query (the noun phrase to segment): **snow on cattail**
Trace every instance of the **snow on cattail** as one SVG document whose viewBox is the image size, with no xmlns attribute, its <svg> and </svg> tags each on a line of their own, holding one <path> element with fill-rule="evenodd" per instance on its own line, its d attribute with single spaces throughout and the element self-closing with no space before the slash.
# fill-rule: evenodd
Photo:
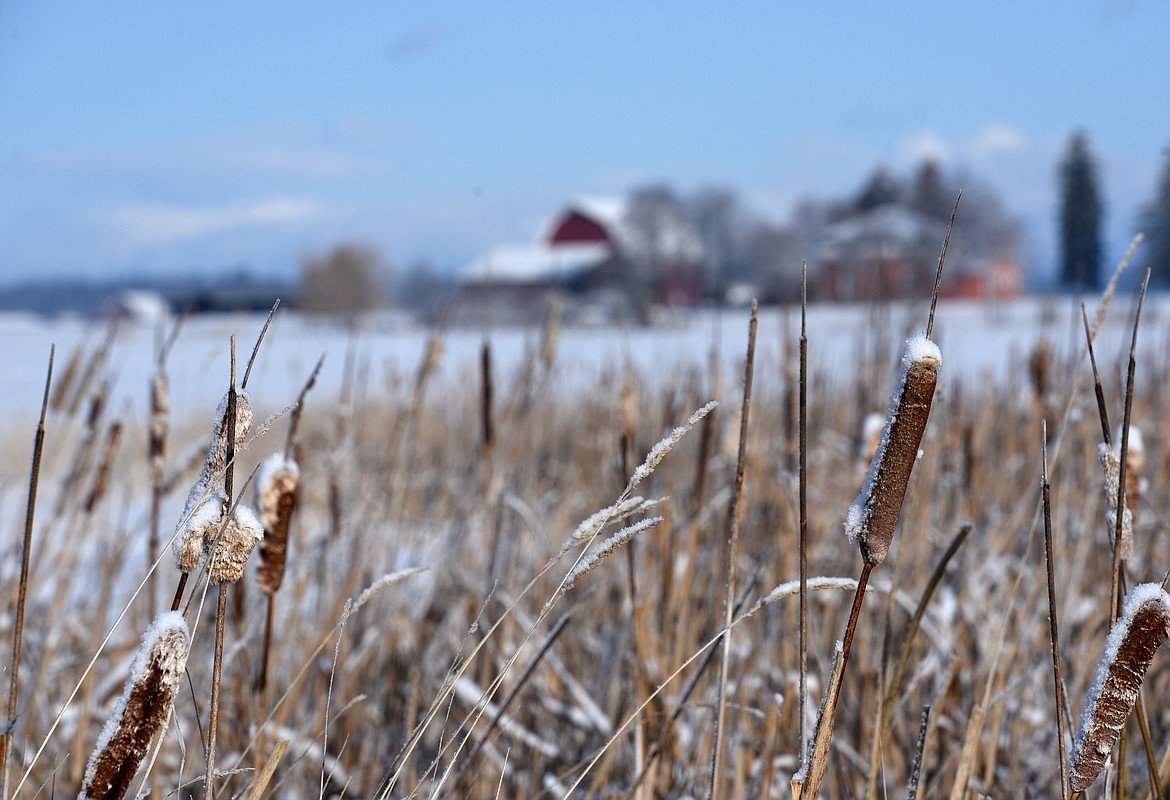
<svg viewBox="0 0 1170 800">
<path fill-rule="evenodd" d="M 264 529 L 256 515 L 246 506 L 238 505 L 233 515 L 216 538 L 210 561 L 210 580 L 216 582 L 236 582 L 242 575 L 248 559 L 255 546 L 263 539 Z"/>
<path fill-rule="evenodd" d="M 1140 497 L 1142 481 L 1141 472 L 1144 462 L 1144 450 L 1140 430 L 1131 426 L 1127 443 L 1125 493 L 1125 507 L 1122 517 L 1120 549 L 1121 558 L 1127 561 L 1131 558 L 1134 545 L 1133 528 L 1136 503 Z M 1098 453 L 1105 477 L 1105 489 L 1108 506 L 1106 517 L 1108 528 L 1111 533 L 1116 530 L 1121 458 L 1121 431 L 1119 430 L 1112 445 L 1103 443 L 1099 446 Z"/>
<path fill-rule="evenodd" d="M 261 591 L 272 596 L 280 587 L 285 569 L 290 522 L 296 504 L 299 469 L 297 463 L 281 454 L 275 454 L 262 465 L 257 478 L 255 502 L 264 534 L 260 544 L 258 576 L 257 582 Z"/>
<path fill-rule="evenodd" d="M 1119 740 L 1122 728 L 1134 705 L 1146 672 L 1157 649 L 1170 636 L 1170 597 L 1156 582 L 1137 586 L 1129 592 L 1124 601 L 1122 612 L 1107 638 L 1105 654 L 1098 666 L 1081 715 L 1069 770 L 1069 784 L 1073 791 L 1081 792 L 1093 783 Z"/>
<path fill-rule="evenodd" d="M 131 675 L 106 724 L 87 763 L 80 798 L 117 800 L 125 795 L 151 741 L 166 724 L 177 693 L 181 687 L 190 644 L 188 628 L 181 614 L 168 611 L 159 615 L 143 635 L 142 644 L 132 663 Z"/>
<path fill-rule="evenodd" d="M 208 450 L 200 475 L 189 491 L 176 531 L 173 549 L 178 567 L 183 572 L 192 572 L 202 556 L 204 547 L 216 535 L 221 524 L 225 500 L 223 494 L 219 489 L 226 467 L 227 439 L 226 427 L 229 394 L 224 395 L 216 410 L 213 422 L 213 431 Z M 246 391 L 238 391 L 236 399 L 235 453 L 246 440 L 253 421 L 253 410 Z"/>
<path fill-rule="evenodd" d="M 910 477 L 929 415 L 941 360 L 941 350 L 921 332 L 908 340 L 903 351 L 899 382 L 891 397 L 884 427 L 860 493 L 850 506 L 844 527 L 849 540 L 858 544 L 866 564 L 877 565 L 885 558 L 892 541 Z"/>
</svg>

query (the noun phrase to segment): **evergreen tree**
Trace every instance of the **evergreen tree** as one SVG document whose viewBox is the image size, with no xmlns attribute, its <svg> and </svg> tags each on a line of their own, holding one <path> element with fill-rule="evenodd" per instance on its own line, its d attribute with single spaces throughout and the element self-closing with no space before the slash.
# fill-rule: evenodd
<svg viewBox="0 0 1170 800">
<path fill-rule="evenodd" d="M 1061 163 L 1059 172 L 1060 194 L 1059 230 L 1060 238 L 1060 278 L 1062 286 L 1089 289 L 1099 289 L 1101 285 L 1101 271 L 1102 249 L 1101 234 L 1103 207 L 1098 188 L 1096 163 L 1089 152 L 1087 138 L 1083 132 L 1077 132 L 1072 137 L 1066 159 Z"/>
<path fill-rule="evenodd" d="M 1164 163 L 1154 199 L 1144 210 L 1142 217 L 1142 231 L 1146 237 L 1143 247 L 1146 263 L 1152 271 L 1152 280 L 1163 285 L 1170 285 L 1170 148 L 1164 151 Z"/>
</svg>

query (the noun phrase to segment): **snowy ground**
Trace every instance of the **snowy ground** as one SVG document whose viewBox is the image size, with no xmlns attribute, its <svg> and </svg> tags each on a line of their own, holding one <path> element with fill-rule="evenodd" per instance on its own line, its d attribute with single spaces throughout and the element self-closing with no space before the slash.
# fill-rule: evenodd
<svg viewBox="0 0 1170 800">
<path fill-rule="evenodd" d="M 274 411 L 292 401 L 319 355 L 327 354 L 315 398 L 337 395 L 348 355 L 352 353 L 358 390 L 368 397 L 410 384 L 431 333 L 376 319 L 367 320 L 355 335 L 338 325 L 281 312 L 269 332 L 249 386 L 261 411 Z M 714 347 L 732 385 L 738 382 L 748 330 L 747 310 L 682 312 L 670 323 L 651 328 L 565 329 L 559 335 L 554 379 L 563 387 L 582 388 L 603 374 L 631 367 L 646 381 L 694 367 L 705 368 Z M 1084 348 L 1079 308 L 1071 298 L 1033 298 L 1004 303 L 941 302 L 933 335 L 943 348 L 945 379 L 1005 381 L 1026 374 L 1026 358 L 1039 338 L 1047 338 L 1057 356 Z M 14 314 L 0 316 L 0 343 L 5 361 L 5 391 L 0 394 L 0 410 L 7 429 L 33 429 L 39 406 L 50 344 L 56 344 L 58 377 L 76 347 L 94 348 L 105 334 L 104 326 L 80 320 L 51 320 Z M 810 308 L 808 322 L 811 368 L 831 380 L 849 381 L 860 356 L 887 358 L 893 370 L 904 337 L 925 325 L 925 302 L 881 307 L 825 305 Z M 168 362 L 174 419 L 210 414 L 227 384 L 229 337 L 236 335 L 241 370 L 263 321 L 263 316 L 219 316 L 186 319 Z M 476 386 L 480 346 L 486 334 L 491 341 L 497 379 L 504 383 L 539 342 L 539 329 L 507 329 L 491 331 L 457 330 L 446 333 L 437 384 L 448 392 Z M 155 327 L 125 323 L 118 331 L 107 371 L 113 383 L 109 407 L 135 421 L 144 420 L 157 336 Z M 784 350 L 794 348 L 799 334 L 799 309 L 763 309 L 759 322 L 756 385 L 763 392 L 783 384 Z M 1126 352 L 1133 315 L 1132 297 L 1118 297 L 1109 309 L 1098 345 L 1098 360 L 1109 365 Z M 1144 311 L 1138 358 L 1163 357 L 1170 328 L 1170 296 L 1150 296 Z M 1094 297 L 1088 305 L 1091 316 L 1097 303 Z"/>
</svg>

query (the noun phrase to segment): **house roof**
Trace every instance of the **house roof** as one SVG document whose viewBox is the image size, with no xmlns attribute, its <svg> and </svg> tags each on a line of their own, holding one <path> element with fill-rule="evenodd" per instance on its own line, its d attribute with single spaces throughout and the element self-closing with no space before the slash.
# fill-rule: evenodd
<svg viewBox="0 0 1170 800">
<path fill-rule="evenodd" d="M 668 212 L 656 217 L 651 235 L 656 239 L 652 244 L 647 241 L 647 232 L 642 230 L 637 219 L 638 207 L 625 198 L 592 196 L 577 197 L 545 221 L 538 230 L 535 240 L 537 244 L 550 242 L 558 227 L 572 214 L 576 213 L 595 222 L 607 231 L 618 248 L 633 255 L 652 246 L 658 257 L 683 262 L 699 262 L 704 258 L 705 248 L 694 226 L 686 218 Z"/>
<path fill-rule="evenodd" d="M 611 257 L 612 251 L 608 245 L 601 243 L 548 245 L 536 243 L 528 245 L 504 245 L 495 247 L 475 259 L 459 271 L 459 278 L 463 283 L 478 284 L 486 283 L 519 285 L 524 284 L 548 284 L 564 281 L 583 274 Z"/>
</svg>

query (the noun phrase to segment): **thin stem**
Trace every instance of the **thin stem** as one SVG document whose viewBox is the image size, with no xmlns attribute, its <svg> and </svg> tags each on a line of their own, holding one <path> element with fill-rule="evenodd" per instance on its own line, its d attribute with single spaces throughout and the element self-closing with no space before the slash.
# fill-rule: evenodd
<svg viewBox="0 0 1170 800">
<path fill-rule="evenodd" d="M 18 699 L 20 658 L 22 645 L 24 614 L 27 594 L 31 544 L 41 461 L 44 445 L 46 415 L 48 406 L 55 350 L 55 345 L 51 345 L 39 422 L 35 435 L 22 547 L 21 565 L 16 612 L 13 635 L 13 647 L 10 671 L 10 680 L 5 731 L 0 740 L 0 797 L 7 798 L 7 791 L 9 774 L 7 769 L 10 752 L 10 742 Z"/>
<path fill-rule="evenodd" d="M 262 341 L 275 314 L 281 303 L 279 297 L 274 303 L 262 328 L 255 343 L 246 367 L 241 386 L 241 390 L 246 389 L 252 368 L 260 347 Z"/>
<path fill-rule="evenodd" d="M 808 392 L 807 375 L 808 354 L 807 347 L 807 261 L 802 264 L 801 333 L 799 348 L 798 477 L 799 513 L 799 649 L 800 653 L 798 698 L 799 738 L 799 752 L 802 758 L 808 747 L 808 732 L 806 728 L 807 693 L 808 602 L 807 579 L 807 532 L 808 528 L 807 505 L 807 396 Z"/>
<path fill-rule="evenodd" d="M 936 307 L 939 294 L 944 263 L 957 211 L 962 195 L 961 190 L 957 197 L 953 208 L 944 242 L 938 263 L 925 335 L 928 340 L 931 338 Z"/>
<path fill-rule="evenodd" d="M 206 769 L 204 787 L 204 800 L 214 800 L 214 771 L 222 666 L 223 644 L 228 586 L 228 582 L 220 581 L 218 598 L 210 707 Z M 231 359 L 229 392 L 226 407 L 227 420 L 225 425 L 226 441 L 224 490 L 225 496 L 224 506 L 225 524 L 230 524 L 233 491 L 237 406 L 236 381 L 236 340 L 232 335 L 230 350 Z M 210 558 L 216 557 L 212 548 Z"/>
<path fill-rule="evenodd" d="M 1058 627 L 1051 519 L 1050 488 L 1047 469 L 1047 431 L 1046 420 L 1041 420 L 1041 444 L 1042 466 L 1041 488 L 1043 512 L 1046 569 L 1048 596 L 1050 637 L 1056 710 L 1061 796 L 1063 800 L 1067 800 L 1069 791 L 1067 755 L 1065 738 L 1063 686 L 1061 676 L 1061 664 Z"/>
<path fill-rule="evenodd" d="M 736 575 L 735 565 L 738 552 L 740 513 L 744 478 L 749 417 L 754 371 L 754 364 L 758 318 L 758 301 L 753 301 L 750 318 L 747 350 L 744 367 L 743 391 L 734 493 L 730 504 L 728 525 L 729 529 L 724 548 L 725 578 L 725 625 L 727 632 L 723 640 L 718 696 L 712 752 L 709 797 L 719 800 L 719 768 L 724 738 L 723 733 L 731 643 L 730 629 L 734 612 L 734 587 Z"/>
<path fill-rule="evenodd" d="M 865 590 L 874 565 L 865 561 L 858 582 L 842 644 L 835 662 L 824 704 L 816 729 L 813 748 L 803 771 L 803 777 L 794 777 L 792 783 L 792 800 L 815 800 L 819 797 L 828 757 L 832 736 L 836 708 L 839 700 L 842 679 L 846 668 L 864 597 Z"/>
<path fill-rule="evenodd" d="M 1085 305 L 1081 302 L 1081 309 L 1086 339 L 1087 349 L 1090 359 L 1094 381 L 1094 388 L 1098 409 L 1104 443 L 1108 446 L 1112 444 L 1107 411 L 1103 390 L 1100 379 L 1093 346 L 1093 339 L 1090 329 Z"/>
<path fill-rule="evenodd" d="M 915 800 L 920 776 L 921 766 L 931 709 L 931 705 L 927 704 L 923 706 L 913 762 L 912 762 L 908 784 L 907 800 Z"/>
<path fill-rule="evenodd" d="M 1113 592 L 1110 604 L 1110 629 L 1115 621 L 1122 602 L 1121 585 L 1122 562 L 1121 553 L 1121 539 L 1125 510 L 1126 461 L 1131 420 L 1136 366 L 1136 345 L 1142 309 L 1150 280 L 1151 271 L 1147 270 L 1137 304 L 1128 359 L 1126 389 L 1119 461 L 1117 510 L 1115 523 L 1114 538 L 1112 584 Z"/>
</svg>

